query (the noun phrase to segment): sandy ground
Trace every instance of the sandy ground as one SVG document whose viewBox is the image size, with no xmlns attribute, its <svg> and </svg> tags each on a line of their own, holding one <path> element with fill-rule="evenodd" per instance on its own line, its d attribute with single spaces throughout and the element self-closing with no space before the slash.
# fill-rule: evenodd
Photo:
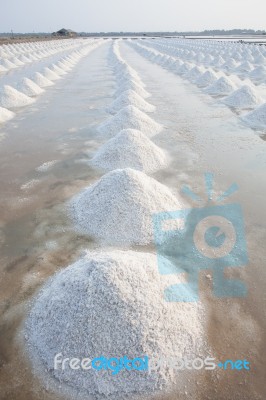
<svg viewBox="0 0 266 400">
<path fill-rule="evenodd" d="M 96 133 L 96 126 L 109 116 L 103 110 L 111 101 L 116 82 L 107 63 L 108 43 L 87 56 L 65 79 L 51 88 L 32 106 L 21 112 L 9 123 L 0 128 L 0 205 L 1 209 L 0 226 L 0 316 L 0 400 L 55 400 L 61 398 L 38 380 L 21 344 L 20 330 L 34 294 L 46 279 L 56 271 L 74 261 L 85 248 L 93 248 L 97 245 L 88 238 L 75 233 L 64 209 L 64 203 L 75 193 L 100 177 L 100 173 L 88 166 L 88 160 L 105 140 Z M 264 380 L 265 344 L 265 266 L 266 252 L 264 244 L 266 239 L 265 182 L 265 143 L 263 136 L 241 125 L 235 114 L 178 77 L 149 62 L 123 43 L 121 47 L 121 54 L 140 75 L 152 95 L 149 101 L 158 107 L 154 119 L 166 126 L 166 130 L 154 138 L 155 143 L 169 152 L 172 162 L 169 168 L 154 175 L 156 179 L 170 187 L 174 193 L 179 193 L 183 182 L 191 186 L 204 197 L 203 173 L 207 171 L 215 172 L 217 192 L 225 189 L 233 182 L 237 182 L 240 189 L 233 199 L 243 207 L 250 262 L 248 266 L 228 272 L 229 276 L 239 277 L 249 285 L 249 295 L 243 299 L 218 299 L 213 296 L 212 281 L 206 278 L 206 270 L 200 276 L 201 301 L 205 304 L 208 324 L 206 336 L 217 359 L 248 359 L 251 363 L 251 371 L 221 371 L 190 376 L 191 382 L 197 389 L 187 395 L 176 390 L 171 394 L 162 394 L 162 400 L 263 400 L 266 396 Z M 35 169 L 45 162 L 56 160 L 53 166 L 42 173 Z"/>
</svg>

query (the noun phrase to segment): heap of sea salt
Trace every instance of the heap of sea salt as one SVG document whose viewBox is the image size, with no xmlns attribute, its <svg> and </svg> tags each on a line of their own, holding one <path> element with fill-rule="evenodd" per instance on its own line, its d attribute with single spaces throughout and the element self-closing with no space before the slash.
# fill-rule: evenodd
<svg viewBox="0 0 266 400">
<path fill-rule="evenodd" d="M 215 82 L 211 85 L 209 86 L 205 89 L 206 93 L 213 95 L 227 95 L 237 88 L 235 86 L 227 77 L 221 77 Z"/>
<path fill-rule="evenodd" d="M 129 105 L 135 106 L 136 107 L 140 110 L 144 112 L 152 112 L 155 110 L 155 106 L 152 105 L 147 102 L 140 96 L 134 91 L 130 89 L 122 93 L 107 109 L 108 113 L 114 114 L 116 113 L 123 108 Z"/>
<path fill-rule="evenodd" d="M 222 64 L 221 68 L 227 71 L 234 70 L 237 68 L 238 64 L 233 58 L 229 58 L 229 59 L 225 61 L 223 65 Z"/>
<path fill-rule="evenodd" d="M 108 136 L 113 136 L 121 130 L 129 128 L 136 129 L 141 131 L 149 136 L 152 136 L 162 131 L 163 127 L 152 119 L 147 115 L 135 107 L 130 105 L 121 109 L 118 113 L 106 121 L 101 124 L 98 128 L 99 132 Z"/>
<path fill-rule="evenodd" d="M 0 73 L 6 72 L 8 69 L 1 64 L 0 65 Z"/>
<path fill-rule="evenodd" d="M 0 106 L 1 106 L 5 108 L 17 108 L 25 106 L 32 104 L 35 100 L 31 98 L 20 92 L 11 86 L 5 85 L 1 91 L 0 94 Z"/>
<path fill-rule="evenodd" d="M 64 62 L 60 61 L 57 63 L 57 64 L 59 68 L 60 68 L 66 71 L 69 71 L 74 67 L 69 64 L 69 63 L 62 61 Z"/>
<path fill-rule="evenodd" d="M 37 296 L 27 319 L 24 330 L 29 357 L 39 373 L 46 370 L 58 383 L 58 388 L 62 393 L 70 387 L 84 397 L 91 395 L 96 399 L 108 396 L 121 400 L 133 395 L 149 395 L 162 389 L 171 389 L 173 384 L 177 383 L 180 390 L 184 390 L 183 374 L 169 365 L 170 360 L 192 360 L 205 350 L 204 325 L 204 310 L 200 302 L 188 303 L 180 302 L 170 303 L 165 301 L 163 295 L 165 287 L 158 271 L 157 259 L 155 254 L 129 251 L 110 251 L 108 252 L 89 252 L 80 260 L 55 274 L 44 286 Z M 96 371 L 93 369 L 71 368 L 69 362 L 65 362 L 62 369 L 63 358 L 78 358 L 79 363 L 86 358 L 94 359 L 102 356 L 108 359 L 113 357 L 118 359 L 126 357 L 131 360 L 137 357 L 149 357 L 150 372 L 146 370 L 139 371 L 123 369 L 115 375 L 109 370 Z M 160 368 L 152 367 L 152 360 L 169 360 L 168 364 L 163 362 Z M 58 364 L 55 369 L 55 356 Z"/>
<path fill-rule="evenodd" d="M 202 74 L 196 81 L 197 86 L 202 87 L 208 86 L 209 85 L 214 82 L 218 79 L 216 74 L 213 72 L 209 70 L 208 70 Z"/>
<path fill-rule="evenodd" d="M 140 131 L 132 129 L 125 129 L 107 142 L 99 149 L 91 161 L 92 165 L 105 170 L 109 170 L 128 168 L 128 167 L 142 171 L 147 173 L 151 173 L 163 168 L 167 165 L 167 159 L 166 154 Z"/>
<path fill-rule="evenodd" d="M 13 57 L 10 61 L 16 65 L 19 66 L 23 66 L 25 63 L 18 59 L 19 58 Z"/>
<path fill-rule="evenodd" d="M 53 64 L 51 68 L 49 68 L 53 70 L 52 71 L 56 73 L 56 74 L 60 76 L 62 75 L 66 75 L 67 73 L 67 72 L 57 66 L 58 65 Z"/>
<path fill-rule="evenodd" d="M 122 84 L 120 81 L 119 86 L 114 95 L 116 97 L 120 95 L 125 91 L 129 90 L 133 90 L 135 92 L 140 96 L 143 98 L 147 98 L 151 96 L 150 95 L 144 88 L 144 87 L 137 82 L 133 80 L 127 80 L 129 81 L 124 81 Z"/>
<path fill-rule="evenodd" d="M 18 87 L 19 90 L 26 95 L 31 97 L 32 96 L 36 96 L 44 92 L 44 90 L 31 80 L 27 78 L 23 78 L 21 82 Z"/>
<path fill-rule="evenodd" d="M 133 79 L 134 80 L 138 82 L 141 82 L 141 80 L 139 76 L 135 70 L 130 67 L 126 66 L 126 68 L 123 67 L 123 66 L 118 68 L 116 73 L 117 75 L 118 80 L 121 79 L 125 79 L 125 78 L 129 80 Z"/>
<path fill-rule="evenodd" d="M 263 104 L 255 109 L 244 116 L 242 118 L 247 124 L 254 128 L 263 129 L 265 129 L 266 127 L 266 103 Z"/>
<path fill-rule="evenodd" d="M 5 108 L 0 107 L 0 123 L 1 123 L 5 122 L 13 118 L 15 115 L 12 111 L 8 110 Z"/>
<path fill-rule="evenodd" d="M 201 75 L 202 71 L 198 66 L 196 66 L 190 70 L 185 74 L 185 78 L 191 81 L 194 81 L 195 80 Z"/>
<path fill-rule="evenodd" d="M 45 66 L 43 76 L 51 81 L 52 81 L 56 80 L 61 79 L 59 75 L 58 75 L 49 68 Z"/>
<path fill-rule="evenodd" d="M 13 63 L 7 59 L 4 59 L 2 62 L 3 66 L 7 69 L 10 70 L 8 69 L 13 69 L 18 67 Z"/>
<path fill-rule="evenodd" d="M 257 105 L 260 101 L 260 100 L 257 96 L 255 91 L 249 86 L 248 85 L 244 85 L 239 89 L 235 91 L 224 99 L 223 98 L 223 103 L 229 106 L 237 108 L 251 108 Z"/>
<path fill-rule="evenodd" d="M 260 83 L 266 82 L 266 68 L 263 66 L 259 66 L 249 73 L 249 78 L 255 82 Z"/>
<path fill-rule="evenodd" d="M 128 168 L 126 169 L 120 169 L 109 172 L 98 181 L 74 197 L 70 203 L 70 213 L 75 223 L 78 230 L 96 238 L 106 243 L 130 245 L 137 244 L 142 245 L 150 243 L 154 240 L 152 217 L 153 214 L 161 211 L 171 211 L 181 209 L 181 202 L 171 193 L 169 189 L 160 183 L 139 171 Z"/>
<path fill-rule="evenodd" d="M 180 75 L 184 75 L 186 74 L 192 69 L 191 65 L 185 62 L 179 67 L 179 68 L 175 70 L 176 73 Z"/>
<path fill-rule="evenodd" d="M 41 73 L 37 72 L 34 75 L 34 81 L 38 86 L 42 88 L 44 87 L 48 87 L 54 85 L 54 83 L 50 80 L 43 76 Z"/>
</svg>

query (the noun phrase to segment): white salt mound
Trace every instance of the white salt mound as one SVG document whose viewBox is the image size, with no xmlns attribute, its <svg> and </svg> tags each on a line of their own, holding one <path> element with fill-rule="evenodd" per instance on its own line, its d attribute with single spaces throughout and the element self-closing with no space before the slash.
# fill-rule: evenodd
<svg viewBox="0 0 266 400">
<path fill-rule="evenodd" d="M 109 172 L 98 181 L 73 198 L 70 204 L 70 213 L 79 230 L 101 240 L 106 243 L 115 244 L 135 244 L 144 245 L 152 242 L 154 238 L 153 233 L 152 214 L 162 211 L 171 211 L 180 209 L 181 205 L 177 198 L 173 196 L 169 189 L 160 183 L 139 171 L 128 168 L 126 169 L 120 169 Z"/>
<path fill-rule="evenodd" d="M 4 108 L 0 107 L 0 123 L 6 122 L 7 121 L 13 118 L 16 115 L 13 112 Z"/>
<path fill-rule="evenodd" d="M 31 98 L 20 92 L 11 86 L 5 85 L 1 91 L 0 94 L 0 106 L 6 108 L 17 108 L 25 106 L 32 104 L 35 100 Z"/>
<path fill-rule="evenodd" d="M 28 96 L 36 96 L 44 92 L 44 90 L 31 80 L 27 78 L 23 78 L 23 79 L 19 85 L 18 88 L 21 92 Z"/>
<path fill-rule="evenodd" d="M 55 80 L 61 79 L 59 75 L 58 75 L 49 68 L 47 67 L 44 68 L 44 74 L 43 72 L 44 77 L 52 81 Z"/>
<path fill-rule="evenodd" d="M 151 359 L 174 358 L 193 359 L 205 349 L 203 329 L 204 322 L 203 315 L 204 311 L 200 303 L 167 303 L 163 297 L 164 288 L 158 269 L 156 255 L 130 251 L 111 251 L 104 253 L 88 252 L 83 258 L 54 275 L 44 286 L 38 295 L 26 321 L 25 332 L 29 354 L 33 364 L 42 365 L 58 382 L 59 389 L 70 387 L 87 397 L 90 393 L 95 400 L 107 396 L 121 400 L 137 394 L 149 394 L 163 388 L 170 389 L 173 383 L 178 382 L 182 386 L 181 372 L 175 373 L 164 366 L 158 370 L 146 371 L 123 370 L 112 376 L 111 371 L 77 370 L 70 368 L 68 363 L 62 368 L 54 369 L 54 356 L 60 352 L 64 357 L 93 358 L 103 356 L 107 358 L 115 357 L 120 358 L 126 356 L 130 359 L 147 356 Z"/>
<path fill-rule="evenodd" d="M 261 129 L 259 128 L 265 129 L 266 127 L 266 103 L 263 104 L 255 109 L 244 116 L 242 118 L 247 124 L 254 128 L 256 128 Z"/>
<path fill-rule="evenodd" d="M 43 76 L 41 73 L 37 72 L 34 75 L 34 80 L 37 85 L 42 88 L 44 87 L 48 87 L 54 85 L 54 83 L 50 80 Z"/>
<path fill-rule="evenodd" d="M 129 90 L 133 90 L 135 92 L 140 96 L 143 98 L 147 98 L 151 96 L 150 95 L 138 82 L 132 80 L 130 81 L 124 82 L 121 84 L 119 86 L 114 95 L 116 97 L 120 95 L 125 91 Z"/>
<path fill-rule="evenodd" d="M 263 66 L 258 66 L 252 71 L 251 71 L 249 75 L 250 79 L 251 79 L 256 82 L 266 82 L 266 68 Z"/>
<path fill-rule="evenodd" d="M 67 64 L 64 62 L 59 61 L 57 65 L 58 65 L 58 67 L 65 71 L 70 71 L 73 67 L 68 64 Z"/>
<path fill-rule="evenodd" d="M 209 86 L 205 89 L 206 93 L 213 95 L 227 95 L 236 89 L 235 85 L 226 77 L 221 77 L 215 82 L 211 85 Z"/>
<path fill-rule="evenodd" d="M 57 66 L 58 65 L 53 64 L 52 66 L 52 70 L 58 75 L 60 76 L 63 75 L 67 74 L 67 72 Z"/>
<path fill-rule="evenodd" d="M 250 86 L 246 85 L 244 85 L 239 89 L 235 91 L 230 95 L 223 99 L 223 103 L 229 106 L 237 108 L 250 108 L 256 106 L 260 101 L 255 92 Z"/>
<path fill-rule="evenodd" d="M 197 79 L 201 74 L 201 71 L 199 67 L 196 66 L 190 70 L 185 74 L 185 78 L 191 81 L 193 81 Z"/>
<path fill-rule="evenodd" d="M 196 84 L 200 87 L 204 87 L 209 85 L 217 80 L 217 76 L 211 71 L 206 71 L 196 80 Z"/>
<path fill-rule="evenodd" d="M 7 69 L 9 70 L 10 69 L 17 68 L 17 66 L 13 63 L 7 59 L 4 59 L 2 62 L 3 66 Z"/>
<path fill-rule="evenodd" d="M 105 134 L 109 136 L 113 136 L 121 130 L 129 128 L 136 129 L 141 131 L 149 136 L 153 136 L 162 131 L 163 127 L 152 119 L 147 115 L 135 107 L 130 105 L 121 109 L 117 114 L 101 124 L 98 128 L 99 132 Z"/>
<path fill-rule="evenodd" d="M 0 64 L 0 73 L 6 72 L 7 70 L 7 68 Z"/>
<path fill-rule="evenodd" d="M 167 165 L 167 158 L 164 152 L 141 132 L 133 129 L 126 129 L 123 130 L 113 138 L 103 145 L 97 152 L 91 161 L 91 164 L 105 170 L 111 170 L 130 167 L 147 173 L 151 173 L 163 168 Z"/>
<path fill-rule="evenodd" d="M 107 109 L 108 113 L 114 114 L 116 113 L 123 108 L 129 105 L 131 105 L 136 107 L 140 110 L 144 112 L 154 112 L 156 107 L 152 105 L 147 102 L 140 96 L 134 91 L 130 89 L 122 93 Z"/>
</svg>

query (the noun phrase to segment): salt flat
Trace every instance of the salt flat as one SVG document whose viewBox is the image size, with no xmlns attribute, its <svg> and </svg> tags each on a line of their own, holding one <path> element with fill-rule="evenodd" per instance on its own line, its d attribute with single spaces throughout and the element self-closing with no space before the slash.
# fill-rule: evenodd
<svg viewBox="0 0 266 400">
<path fill-rule="evenodd" d="M 214 44 L 206 48 L 200 42 L 170 39 L 118 41 L 114 49 L 112 40 L 77 46 L 77 41 L 61 52 L 0 73 L 0 93 L 5 84 L 19 89 L 17 85 L 25 77 L 31 79 L 36 72 L 43 73 L 45 68 L 64 61 L 66 66 L 83 47 L 84 52 L 71 69 L 33 98 L 35 102 L 24 107 L 11 107 L 12 119 L 3 121 L 0 126 L 0 177 L 1 187 L 0 200 L 1 208 L 0 231 L 1 257 L 1 331 L 4 335 L 0 342 L 4 361 L 0 379 L 3 396 L 30 400 L 43 399 L 45 385 L 48 391 L 45 398 L 58 399 L 62 396 L 76 396 L 57 383 L 51 381 L 42 370 L 42 365 L 36 367 L 26 348 L 23 332 L 23 326 L 35 295 L 42 284 L 57 271 L 77 261 L 86 250 L 105 251 L 105 246 L 93 235 L 77 232 L 68 210 L 68 202 L 85 189 L 98 182 L 104 175 L 103 171 L 92 166 L 91 160 L 108 140 L 117 133 L 113 127 L 107 132 L 99 132 L 99 126 L 108 126 L 111 116 L 107 112 L 123 90 L 134 89 L 133 80 L 150 96 L 144 100 L 153 106 L 147 116 L 162 128 L 148 138 L 166 154 L 169 162 L 148 176 L 163 184 L 184 207 L 197 207 L 194 203 L 182 194 L 182 185 L 190 185 L 200 197 L 206 198 L 203 173 L 211 171 L 215 178 L 214 195 L 218 196 L 235 181 L 240 189 L 227 203 L 234 202 L 242 205 L 250 263 L 245 267 L 229 273 L 244 280 L 250 291 L 246 298 L 220 299 L 213 296 L 212 281 L 206 278 L 210 271 L 202 271 L 200 281 L 200 305 L 204 310 L 202 338 L 208 343 L 208 351 L 220 358 L 249 358 L 255 368 L 248 373 L 230 374 L 220 371 L 212 373 L 202 371 L 183 378 L 186 388 L 178 382 L 170 391 L 163 389 L 159 394 L 160 399 L 218 399 L 220 390 L 229 399 L 263 399 L 263 378 L 260 366 L 264 358 L 263 349 L 265 326 L 265 305 L 264 286 L 266 253 L 263 245 L 266 236 L 265 199 L 266 131 L 263 114 L 260 126 L 253 127 L 254 117 L 249 120 L 248 115 L 266 101 L 265 80 L 263 76 L 265 57 L 257 52 L 249 57 L 251 71 L 239 67 L 245 54 L 245 44 L 229 51 L 226 42 L 223 48 L 224 54 L 216 53 Z M 197 65 L 202 76 L 208 70 L 212 71 L 217 80 L 224 77 L 232 82 L 232 92 L 217 96 L 208 94 L 208 85 L 198 84 L 177 71 L 186 62 L 189 72 Z M 245 85 L 251 87 L 259 101 L 244 108 L 226 106 L 222 99 Z M 145 246 L 127 246 L 132 258 L 132 251 L 156 252 L 150 244 Z M 162 277 L 162 282 L 176 283 L 178 276 Z M 259 75 L 251 72 L 263 66 Z M 223 64 L 218 58 L 219 54 L 223 57 Z M 150 399 L 154 395 L 145 393 Z M 120 249 L 117 243 L 113 249 Z"/>
</svg>

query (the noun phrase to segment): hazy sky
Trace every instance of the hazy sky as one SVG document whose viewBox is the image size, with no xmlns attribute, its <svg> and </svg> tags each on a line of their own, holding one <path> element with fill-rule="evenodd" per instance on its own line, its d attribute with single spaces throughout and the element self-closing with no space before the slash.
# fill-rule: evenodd
<svg viewBox="0 0 266 400">
<path fill-rule="evenodd" d="M 95 32 L 104 31 L 185 31 L 191 30 L 243 28 L 266 29 L 266 0 L 142 0 L 33 0 L 0 0 L 0 32 L 10 32 L 11 28 L 15 32 L 52 32 L 64 27 L 79 31 Z"/>
</svg>

